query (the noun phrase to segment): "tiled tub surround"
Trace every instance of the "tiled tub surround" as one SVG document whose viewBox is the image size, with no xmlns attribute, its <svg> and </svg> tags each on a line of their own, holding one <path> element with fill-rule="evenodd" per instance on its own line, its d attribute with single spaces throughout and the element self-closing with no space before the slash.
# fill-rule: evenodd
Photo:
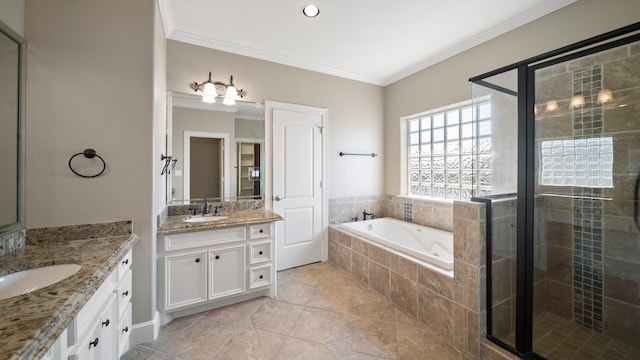
<svg viewBox="0 0 640 360">
<path fill-rule="evenodd" d="M 139 238 L 131 232 L 131 222 L 125 221 L 115 223 L 35 229 L 26 230 L 27 245 L 0 258 L 0 273 L 5 274 L 25 269 L 57 264 L 73 263 L 81 265 L 81 269 L 73 275 L 55 284 L 27 294 L 0 300 L 0 359 L 25 359 L 40 358 L 64 330 L 78 312 L 118 264 L 120 259 L 131 249 Z"/>
<path fill-rule="evenodd" d="M 385 211 L 386 196 L 383 195 L 379 196 L 372 196 L 350 197 L 329 199 L 329 224 L 337 224 L 354 221 L 354 219 L 363 220 L 363 211 L 367 211 L 369 213 L 374 213 L 377 218 L 388 216 Z"/>
<path fill-rule="evenodd" d="M 384 217 L 391 217 L 421 225 L 447 231 L 452 231 L 453 225 L 453 205 L 451 201 L 428 199 L 422 199 L 413 197 L 397 196 L 381 196 L 370 196 L 337 198 L 329 200 L 329 224 L 338 224 L 353 221 L 354 217 L 362 220 L 362 211 L 373 212 L 377 218 Z"/>
<path fill-rule="evenodd" d="M 352 275 L 355 279 L 384 296 L 406 313 L 432 328 L 441 335 L 451 341 L 452 345 L 469 358 L 477 359 L 480 355 L 480 344 L 486 333 L 485 308 L 485 282 L 484 249 L 485 217 L 483 204 L 459 201 L 455 201 L 453 205 L 452 227 L 454 228 L 454 277 L 452 278 L 434 271 L 414 260 L 401 256 L 390 250 L 376 246 L 359 237 L 353 236 L 334 225 L 329 227 L 329 260 Z M 413 207 L 414 220 L 424 215 Z"/>
</svg>

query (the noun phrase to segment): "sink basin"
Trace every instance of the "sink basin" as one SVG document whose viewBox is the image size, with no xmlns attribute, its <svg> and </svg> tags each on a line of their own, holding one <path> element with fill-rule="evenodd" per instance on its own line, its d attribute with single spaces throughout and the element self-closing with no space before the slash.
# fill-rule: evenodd
<svg viewBox="0 0 640 360">
<path fill-rule="evenodd" d="M 208 215 L 204 215 L 206 216 L 193 216 L 183 219 L 184 222 L 190 223 L 194 223 L 213 222 L 222 220 L 228 218 L 228 216 Z"/>
<path fill-rule="evenodd" d="M 76 273 L 82 266 L 75 264 L 60 264 L 24 270 L 17 272 L 0 276 L 0 300 L 15 296 L 29 293 L 60 281 Z"/>
</svg>

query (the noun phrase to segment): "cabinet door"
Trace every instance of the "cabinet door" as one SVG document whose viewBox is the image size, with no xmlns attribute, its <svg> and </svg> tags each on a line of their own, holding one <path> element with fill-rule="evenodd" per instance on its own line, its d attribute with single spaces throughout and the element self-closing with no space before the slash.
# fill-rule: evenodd
<svg viewBox="0 0 640 360">
<path fill-rule="evenodd" d="M 214 299 L 233 294 L 241 293 L 245 291 L 245 284 L 246 280 L 245 269 L 245 244 L 235 246 L 217 249 L 209 251 L 209 259 L 210 263 L 209 270 L 210 288 L 209 299 Z"/>
<path fill-rule="evenodd" d="M 118 358 L 117 353 L 117 342 L 116 331 L 118 323 L 116 308 L 116 300 L 113 294 L 106 303 L 105 306 L 98 316 L 99 338 L 99 343 L 97 347 L 100 360 L 116 359 Z"/>
<path fill-rule="evenodd" d="M 198 304 L 207 300 L 207 284 L 206 279 L 207 275 L 206 258 L 206 252 L 197 252 L 188 254 L 165 256 L 165 294 L 166 298 L 165 302 L 167 310 L 188 305 Z"/>
<path fill-rule="evenodd" d="M 98 346 L 100 345 L 100 340 L 99 335 L 100 331 L 99 324 L 97 324 L 88 330 L 84 337 L 81 338 L 74 349 L 68 357 L 68 360 L 99 360 Z"/>
</svg>

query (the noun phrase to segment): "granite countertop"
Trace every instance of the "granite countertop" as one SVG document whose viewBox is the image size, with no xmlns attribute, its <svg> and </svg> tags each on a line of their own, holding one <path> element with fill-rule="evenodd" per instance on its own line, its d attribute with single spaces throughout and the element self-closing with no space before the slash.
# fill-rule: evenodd
<svg viewBox="0 0 640 360">
<path fill-rule="evenodd" d="M 35 231 L 32 242 L 27 229 L 27 245 L 0 258 L 0 274 L 6 274 L 25 269 L 57 264 L 77 264 L 82 266 L 78 272 L 61 281 L 28 294 L 11 297 L 0 301 L 0 360 L 9 359 L 39 359 L 60 335 L 79 311 L 138 240 L 137 235 L 129 233 L 115 236 L 112 234 L 87 235 L 92 229 L 86 228 L 67 239 L 58 232 Z M 48 242 L 43 239 L 49 232 L 52 236 Z M 129 230 L 132 225 L 128 222 Z"/>
<path fill-rule="evenodd" d="M 208 230 L 238 226 L 249 224 L 253 224 L 278 221 L 283 220 L 281 216 L 269 210 L 262 208 L 258 209 L 254 209 L 231 212 L 223 212 L 218 215 L 228 217 L 225 219 L 209 222 L 193 223 L 188 223 L 183 221 L 189 215 L 176 215 L 167 217 L 159 224 L 157 232 L 166 234 Z M 203 216 L 201 214 L 197 216 Z"/>
</svg>

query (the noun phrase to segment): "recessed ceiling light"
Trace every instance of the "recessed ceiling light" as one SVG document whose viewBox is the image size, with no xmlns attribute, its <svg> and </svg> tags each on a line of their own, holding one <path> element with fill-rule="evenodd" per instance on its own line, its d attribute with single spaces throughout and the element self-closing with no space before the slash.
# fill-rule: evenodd
<svg viewBox="0 0 640 360">
<path fill-rule="evenodd" d="M 317 17 L 320 11 L 318 7 L 312 4 L 309 4 L 304 7 L 302 11 L 305 16 L 310 17 Z"/>
</svg>

